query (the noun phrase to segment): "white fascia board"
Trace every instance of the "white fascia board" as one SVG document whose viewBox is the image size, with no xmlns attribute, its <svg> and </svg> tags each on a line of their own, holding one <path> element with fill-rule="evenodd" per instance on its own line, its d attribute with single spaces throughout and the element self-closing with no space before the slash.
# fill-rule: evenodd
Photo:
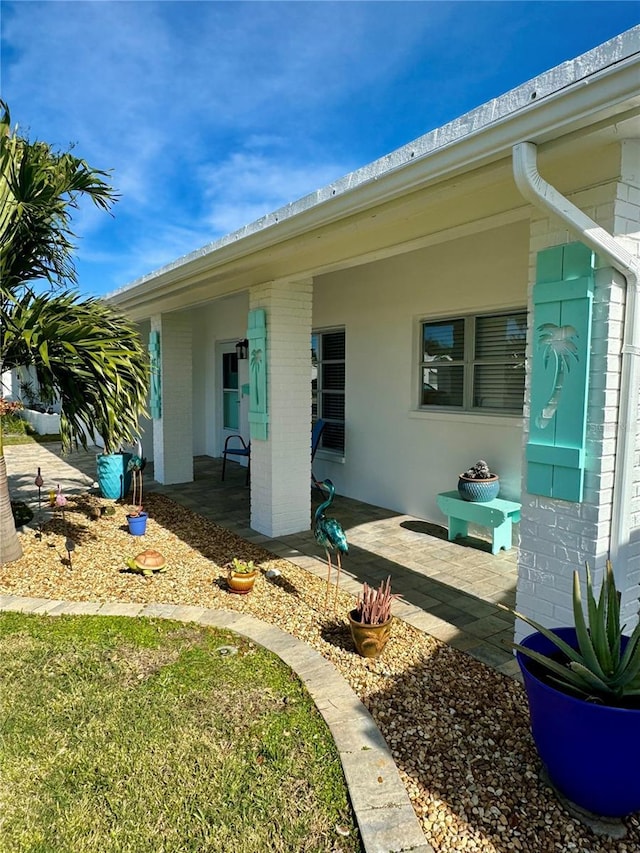
<svg viewBox="0 0 640 853">
<path fill-rule="evenodd" d="M 606 121 L 614 123 L 616 114 L 640 109 L 638 78 L 640 71 L 640 29 L 639 25 L 578 58 L 567 62 L 327 186 L 169 264 L 108 295 L 107 300 L 122 307 L 133 308 L 139 301 L 147 301 L 151 291 L 164 296 L 186 278 L 224 266 L 233 267 L 233 263 L 252 254 L 366 210 L 403 195 L 510 156 L 513 145 L 523 141 L 544 143 Z"/>
</svg>

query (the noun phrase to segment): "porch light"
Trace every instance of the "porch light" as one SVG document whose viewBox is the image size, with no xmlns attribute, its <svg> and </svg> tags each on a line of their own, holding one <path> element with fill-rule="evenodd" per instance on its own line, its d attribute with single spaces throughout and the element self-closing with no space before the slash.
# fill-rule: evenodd
<svg viewBox="0 0 640 853">
<path fill-rule="evenodd" d="M 237 341 L 235 347 L 238 360 L 246 360 L 248 356 L 248 348 L 249 342 L 247 338 Z"/>
</svg>

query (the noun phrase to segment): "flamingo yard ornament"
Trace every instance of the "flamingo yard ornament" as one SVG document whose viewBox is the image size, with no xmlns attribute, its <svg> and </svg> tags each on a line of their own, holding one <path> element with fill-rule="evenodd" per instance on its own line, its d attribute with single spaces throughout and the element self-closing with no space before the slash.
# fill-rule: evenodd
<svg viewBox="0 0 640 853">
<path fill-rule="evenodd" d="M 60 508 L 62 511 L 62 516 L 63 524 L 65 524 L 65 513 L 64 508 L 67 503 L 67 499 L 62 490 L 60 484 L 58 484 L 57 491 L 54 502 L 55 506 Z"/>
<path fill-rule="evenodd" d="M 335 493 L 335 487 L 330 479 L 326 479 L 318 485 L 328 491 L 328 498 L 318 506 L 315 513 L 314 534 L 315 539 L 325 550 L 328 563 L 327 585 L 325 599 L 325 610 L 327 609 L 332 568 L 331 551 L 336 551 L 337 573 L 334 601 L 334 611 L 336 606 L 341 569 L 341 554 L 348 554 L 348 544 L 343 528 L 335 518 L 326 517 L 325 512 L 332 503 Z"/>
</svg>

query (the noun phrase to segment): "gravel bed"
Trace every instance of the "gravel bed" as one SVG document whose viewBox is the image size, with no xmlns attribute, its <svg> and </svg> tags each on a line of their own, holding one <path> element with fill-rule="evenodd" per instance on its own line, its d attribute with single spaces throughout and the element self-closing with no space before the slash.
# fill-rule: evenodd
<svg viewBox="0 0 640 853">
<path fill-rule="evenodd" d="M 526 699 L 522 685 L 396 618 L 390 640 L 381 659 L 367 662 L 353 651 L 346 615 L 355 599 L 341 591 L 336 616 L 323 612 L 324 580 L 246 541 L 161 495 L 149 493 L 144 504 L 150 515 L 145 537 L 138 541 L 128 534 L 124 507 L 116 506 L 115 516 L 95 518 L 96 510 L 107 503 L 89 495 L 69 499 L 63 518 L 60 510 L 46 511 L 41 538 L 30 528 L 21 535 L 24 554 L 21 560 L 0 568 L 0 592 L 52 599 L 187 604 L 246 612 L 282 628 L 315 648 L 335 665 L 370 710 L 391 749 L 424 832 L 437 853 L 472 851 L 542 853 L 637 853 L 640 849 L 640 821 L 637 814 L 626 820 L 627 836 L 623 841 L 598 836 L 571 817 L 539 778 L 539 763 L 529 732 Z M 224 566 L 234 557 L 255 560 L 262 571 L 251 595 L 237 596 L 226 591 Z M 168 560 L 168 572 L 148 578 L 127 571 L 125 561 L 147 547 L 161 551 Z M 64 543 L 67 535 L 76 543 L 70 567 Z M 278 568 L 281 576 L 268 580 L 263 574 L 270 568 Z"/>
</svg>

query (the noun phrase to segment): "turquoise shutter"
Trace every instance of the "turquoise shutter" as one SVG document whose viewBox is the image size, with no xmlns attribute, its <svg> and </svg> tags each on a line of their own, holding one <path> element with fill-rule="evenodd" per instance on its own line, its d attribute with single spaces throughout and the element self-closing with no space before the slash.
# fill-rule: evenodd
<svg viewBox="0 0 640 853">
<path fill-rule="evenodd" d="M 543 250 L 538 254 L 536 283 L 533 292 L 534 319 L 533 326 L 533 354 L 531 370 L 531 403 L 529 439 L 526 450 L 527 468 L 527 490 L 531 493 L 579 503 L 583 497 L 585 462 L 586 423 L 595 255 L 580 242 Z"/>
<path fill-rule="evenodd" d="M 251 439 L 266 440 L 268 432 L 267 383 L 267 347 L 266 314 L 264 309 L 254 309 L 249 312 L 247 337 L 249 341 L 249 373 L 250 377 L 249 388 L 249 422 Z"/>
<path fill-rule="evenodd" d="M 150 359 L 150 410 L 152 418 L 159 419 L 162 413 L 161 398 L 161 377 L 160 354 L 160 335 L 158 331 L 151 331 L 149 335 L 149 343 L 148 348 Z"/>
</svg>

